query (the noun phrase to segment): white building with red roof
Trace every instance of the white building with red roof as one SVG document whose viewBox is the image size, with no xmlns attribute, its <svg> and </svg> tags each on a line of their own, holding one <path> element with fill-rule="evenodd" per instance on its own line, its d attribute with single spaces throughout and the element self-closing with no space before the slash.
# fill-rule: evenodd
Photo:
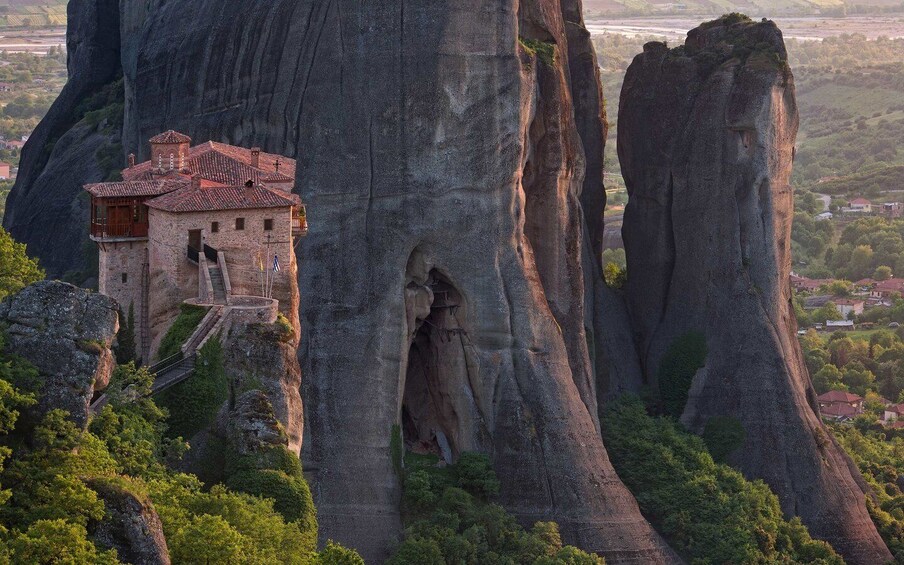
<svg viewBox="0 0 904 565">
<path fill-rule="evenodd" d="M 296 307 L 293 289 L 297 270 L 293 245 L 307 230 L 304 207 L 294 193 L 295 161 L 284 157 L 211 141 L 192 148 L 189 136 L 170 130 L 150 139 L 151 159 L 138 165 L 130 154 L 128 168 L 122 171 L 123 181 L 85 185 L 91 197 L 91 237 L 99 246 L 99 291 L 116 299 L 125 312 L 132 306 L 140 355 L 147 361 L 179 310 L 179 305 L 187 300 L 216 307 L 248 302 L 247 297 L 266 295 L 279 300 L 279 308 L 285 311 Z"/>
</svg>

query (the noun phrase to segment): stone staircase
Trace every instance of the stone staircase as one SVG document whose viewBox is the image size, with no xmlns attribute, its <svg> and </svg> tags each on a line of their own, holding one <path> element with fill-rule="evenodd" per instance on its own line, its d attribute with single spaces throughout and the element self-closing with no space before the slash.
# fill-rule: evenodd
<svg viewBox="0 0 904 565">
<path fill-rule="evenodd" d="M 209 270 L 211 284 L 214 296 L 214 304 L 227 304 L 225 284 L 223 274 L 221 270 L 218 266 L 210 266 L 208 270 Z"/>
<path fill-rule="evenodd" d="M 152 395 L 163 391 L 189 378 L 193 373 L 198 350 L 220 324 L 224 315 L 224 306 L 214 305 L 208 314 L 181 348 L 180 352 L 149 367 L 149 371 L 155 375 L 151 391 Z M 89 406 L 90 414 L 97 414 L 110 401 L 106 394 L 100 394 Z M 225 304 L 225 291 L 222 299 Z"/>
</svg>

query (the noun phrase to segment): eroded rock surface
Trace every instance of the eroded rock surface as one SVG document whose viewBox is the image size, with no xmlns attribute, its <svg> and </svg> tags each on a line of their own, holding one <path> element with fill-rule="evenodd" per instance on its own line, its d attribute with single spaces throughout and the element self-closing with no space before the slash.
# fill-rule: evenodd
<svg viewBox="0 0 904 565">
<path fill-rule="evenodd" d="M 43 281 L 34 284 L 7 298 L 0 306 L 0 321 L 7 326 L 7 347 L 9 351 L 24 358 L 37 368 L 41 384 L 36 412 L 38 417 L 53 409 L 61 409 L 69 412 L 71 420 L 83 428 L 87 426 L 89 405 L 95 390 L 101 390 L 107 386 L 115 364 L 115 360 L 110 348 L 118 328 L 118 306 L 114 300 L 106 296 L 89 292 L 66 283 Z"/>
<path fill-rule="evenodd" d="M 428 442 L 443 433 L 453 454 L 472 448 L 489 453 L 502 480 L 501 502 L 525 521 L 556 520 L 566 541 L 605 555 L 609 562 L 657 563 L 674 559 L 613 471 L 598 433 L 596 380 L 605 363 L 594 363 L 607 344 L 599 267 L 605 197 L 602 187 L 603 107 L 592 46 L 576 0 L 428 2 L 315 2 L 310 0 L 153 2 L 121 1 L 121 63 L 125 81 L 124 149 L 141 154 L 147 137 L 172 127 L 199 139 L 214 139 L 296 157 L 299 190 L 308 205 L 310 234 L 299 249 L 303 331 L 300 354 L 305 374 L 305 467 L 312 479 L 324 536 L 360 549 L 371 562 L 385 558 L 400 534 L 400 487 L 389 449 L 395 426 L 414 431 Z M 415 351 L 427 353 L 420 365 L 410 362 Z M 409 290 L 419 303 L 408 305 Z"/>
<path fill-rule="evenodd" d="M 304 422 L 304 416 L 300 391 L 302 378 L 296 351 L 298 343 L 294 329 L 278 324 L 244 324 L 232 328 L 224 342 L 224 365 L 231 384 L 233 397 L 246 390 L 259 390 L 272 405 L 272 410 L 288 436 L 288 448 L 296 455 L 300 454 Z M 238 407 L 239 398 L 230 401 Z"/>
<path fill-rule="evenodd" d="M 795 334 L 797 329 L 790 301 L 790 235 L 794 201 L 789 183 L 798 120 L 793 78 L 787 66 L 782 35 L 773 23 L 722 20 L 691 30 L 684 46 L 670 50 L 662 43 L 649 43 L 630 66 L 624 83 L 619 112 L 619 156 L 630 196 L 623 228 L 628 264 L 627 303 L 645 381 L 656 386 L 666 352 L 689 335 L 702 335 L 708 349 L 704 365 L 695 375 L 681 419 L 691 429 L 702 433 L 711 417 L 735 417 L 745 429 L 745 438 L 729 459 L 749 477 L 762 478 L 778 495 L 786 515 L 799 515 L 815 537 L 827 540 L 851 563 L 884 563 L 892 558 L 866 511 L 864 494 L 845 455 L 830 439 L 817 413 L 815 397 Z M 660 391 L 673 386 L 671 382 L 658 382 Z"/>
<path fill-rule="evenodd" d="M 96 492 L 105 505 L 105 517 L 101 520 L 90 524 L 91 537 L 102 547 L 116 549 L 118 560 L 135 565 L 167 565 L 171 564 L 168 548 L 160 518 L 150 501 L 142 498 L 116 484 L 103 479 L 95 479 L 88 482 L 89 487 Z"/>
<path fill-rule="evenodd" d="M 113 131 L 104 131 L 107 124 L 92 126 L 80 121 L 84 114 L 78 109 L 90 97 L 115 80 L 120 72 L 119 0 L 71 0 L 68 4 L 67 50 L 69 79 L 61 93 L 30 137 L 23 150 L 16 182 L 8 198 L 2 225 L 19 241 L 27 243 L 29 253 L 38 257 L 50 276 L 60 276 L 70 271 L 83 271 L 80 282 L 86 277 L 91 253 L 96 253 L 93 245 L 86 247 L 90 206 L 84 198 L 79 198 L 84 183 L 103 181 L 107 173 L 99 162 L 98 151 L 119 142 L 119 124 L 114 124 Z"/>
</svg>

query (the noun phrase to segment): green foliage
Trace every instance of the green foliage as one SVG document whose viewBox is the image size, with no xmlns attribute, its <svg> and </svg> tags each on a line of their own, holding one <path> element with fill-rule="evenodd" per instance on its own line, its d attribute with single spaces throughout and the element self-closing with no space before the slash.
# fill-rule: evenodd
<svg viewBox="0 0 904 565">
<path fill-rule="evenodd" d="M 636 498 L 643 513 L 687 561 L 695 563 L 844 563 L 827 544 L 812 539 L 796 517 L 789 522 L 784 519 L 777 498 L 762 481 L 746 481 L 741 474 L 728 466 L 714 462 L 701 439 L 684 431 L 672 418 L 653 418 L 648 416 L 641 401 L 625 397 L 610 404 L 605 411 L 602 429 L 605 443 L 615 469 Z"/>
<path fill-rule="evenodd" d="M 165 359 L 180 353 L 182 345 L 189 339 L 199 324 L 206 315 L 208 311 L 207 307 L 185 304 L 180 304 L 180 313 L 174 321 L 161 341 L 158 351 L 158 359 Z"/>
<path fill-rule="evenodd" d="M 518 40 L 520 45 L 525 52 L 532 56 L 536 55 L 539 60 L 548 66 L 552 66 L 555 62 L 556 56 L 556 48 L 554 43 L 531 39 L 529 39 L 519 36 Z"/>
<path fill-rule="evenodd" d="M 115 550 L 99 551 L 87 538 L 87 531 L 83 525 L 71 523 L 61 519 L 39 520 L 29 526 L 27 530 L 10 539 L 9 550 L 14 557 L 16 563 L 40 564 L 79 565 L 87 564 L 100 565 L 113 565 L 118 564 Z"/>
<path fill-rule="evenodd" d="M 208 340 L 199 351 L 193 375 L 189 378 L 158 394 L 158 403 L 170 412 L 168 436 L 190 438 L 213 422 L 219 409 L 229 397 L 229 384 L 224 367 L 222 346 L 219 338 L 214 337 Z"/>
<path fill-rule="evenodd" d="M 884 265 L 879 265 L 876 269 L 873 274 L 873 279 L 877 281 L 884 281 L 892 278 L 893 274 L 891 267 Z"/>
<path fill-rule="evenodd" d="M 726 416 L 719 416 L 708 419 L 703 432 L 702 437 L 708 451 L 716 462 L 724 464 L 727 460 L 728 456 L 743 445 L 745 434 L 743 426 L 737 418 Z"/>
<path fill-rule="evenodd" d="M 679 336 L 666 351 L 661 360 L 658 375 L 659 388 L 664 409 L 667 414 L 677 417 L 683 412 L 693 378 L 697 371 L 705 365 L 707 350 L 705 336 L 700 332 L 692 331 Z"/>
<path fill-rule="evenodd" d="M 345 548 L 329 539 L 324 549 L 320 552 L 311 565 L 365 565 L 364 561 L 357 552 Z"/>
<path fill-rule="evenodd" d="M 824 323 L 827 321 L 843 320 L 844 318 L 834 302 L 828 302 L 816 310 L 814 310 L 810 315 L 810 319 L 818 323 Z"/>
<path fill-rule="evenodd" d="M 458 563 L 506 563 L 600 565 L 603 559 L 569 546 L 562 546 L 557 524 L 546 522 L 537 523 L 531 531 L 526 531 L 501 507 L 485 500 L 498 490 L 498 481 L 485 456 L 474 454 L 462 454 L 457 464 L 447 467 L 438 466 L 438 460 L 432 456 L 415 456 L 409 454 L 406 458 L 407 475 L 405 480 L 404 501 L 406 527 L 404 540 L 388 563 L 392 565 L 412 565 Z"/>
<path fill-rule="evenodd" d="M 185 446 L 162 438 L 166 428 L 165 413 L 148 397 L 153 379 L 147 370 L 130 364 L 116 368 L 107 392 L 110 402 L 85 431 L 77 429 L 61 411 L 50 411 L 31 435 L 30 444 L 17 447 L 5 469 L 0 468 L 0 483 L 10 491 L 0 495 L 0 523 L 9 529 L 0 528 L 0 562 L 25 563 L 117 563 L 115 552 L 98 549 L 92 542 L 85 526 L 106 516 L 104 506 L 90 485 L 120 490 L 150 501 L 159 514 L 174 563 L 294 564 L 305 563 L 356 565 L 363 563 L 356 553 L 332 544 L 323 555 L 315 555 L 316 524 L 306 484 L 297 490 L 306 492 L 307 515 L 288 521 L 273 505 L 282 498 L 260 489 L 268 498 L 233 492 L 218 484 L 208 489 L 194 476 L 175 473 L 166 466 L 166 460 Z M 269 466 L 292 479 L 303 482 L 299 459 L 282 448 L 234 463 L 236 469 Z M 0 386 L 0 415 L 6 431 L 15 421 L 15 408 L 34 402 L 28 395 Z M 21 361 L 8 356 L 0 366 Z"/>
<path fill-rule="evenodd" d="M 0 301 L 17 292 L 26 286 L 43 279 L 45 275 L 44 271 L 39 266 L 37 260 L 30 258 L 26 252 L 26 246 L 15 241 L 4 228 L 0 228 Z"/>
<path fill-rule="evenodd" d="M 603 274 L 605 283 L 611 288 L 618 289 L 622 289 L 627 281 L 627 270 L 614 262 L 610 262 L 605 265 Z"/>
<path fill-rule="evenodd" d="M 904 438 L 889 431 L 877 429 L 873 426 L 862 427 L 833 424 L 832 431 L 839 443 L 852 458 L 870 487 L 872 496 L 867 498 L 867 508 L 883 539 L 896 558 L 896 562 L 904 561 L 904 494 L 899 477 L 904 477 Z"/>
<path fill-rule="evenodd" d="M 134 325 L 134 303 L 129 303 L 128 317 L 123 316 L 122 310 L 119 311 L 120 329 L 116 337 L 116 345 L 114 349 L 114 353 L 118 364 L 126 364 L 136 360 L 135 328 Z"/>
</svg>

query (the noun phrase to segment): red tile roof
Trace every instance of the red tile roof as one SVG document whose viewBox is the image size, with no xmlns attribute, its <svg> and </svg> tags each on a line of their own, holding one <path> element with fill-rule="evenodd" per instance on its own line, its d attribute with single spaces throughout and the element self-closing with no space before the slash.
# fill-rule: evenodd
<svg viewBox="0 0 904 565">
<path fill-rule="evenodd" d="M 148 207 L 174 213 L 187 212 L 196 212 L 238 209 L 252 209 L 290 207 L 297 204 L 297 199 L 295 195 L 284 194 L 258 185 L 252 187 L 238 186 L 230 186 L 202 188 L 194 188 L 190 186 L 164 195 L 147 202 Z"/>
<path fill-rule="evenodd" d="M 831 403 L 836 402 L 855 402 L 862 401 L 863 398 L 855 394 L 849 392 L 836 390 L 832 390 L 817 397 L 818 401 Z"/>
<path fill-rule="evenodd" d="M 296 165 L 294 160 L 278 155 L 261 152 L 259 156 L 259 167 L 252 167 L 252 151 L 248 149 L 210 141 L 189 149 L 186 167 L 190 174 L 197 174 L 208 180 L 231 186 L 243 185 L 247 180 L 252 180 L 256 183 L 267 182 L 290 183 L 294 182 Z M 150 180 L 154 178 L 153 172 L 154 165 L 150 160 L 126 169 L 122 172 L 124 180 Z M 277 171 L 277 161 L 279 166 Z"/>
<path fill-rule="evenodd" d="M 904 279 L 900 278 L 892 278 L 887 280 L 879 282 L 875 285 L 875 290 L 886 291 L 901 291 L 904 287 Z"/>
<path fill-rule="evenodd" d="M 151 138 L 149 142 L 153 144 L 172 144 L 189 143 L 191 142 L 191 138 L 184 134 L 172 130 L 168 130 Z"/>
<path fill-rule="evenodd" d="M 152 181 L 110 182 L 91 184 L 85 186 L 85 190 L 95 197 L 123 197 L 156 196 L 165 194 L 186 186 L 190 184 L 190 178 L 175 176 Z"/>
<path fill-rule="evenodd" d="M 857 198 L 850 201 L 851 206 L 852 205 L 856 204 L 861 205 L 871 205 L 871 203 L 869 200 L 862 198 Z"/>
<path fill-rule="evenodd" d="M 832 404 L 825 407 L 821 407 L 820 411 L 823 416 L 834 417 L 851 417 L 858 414 L 858 410 L 846 404 Z"/>
</svg>

